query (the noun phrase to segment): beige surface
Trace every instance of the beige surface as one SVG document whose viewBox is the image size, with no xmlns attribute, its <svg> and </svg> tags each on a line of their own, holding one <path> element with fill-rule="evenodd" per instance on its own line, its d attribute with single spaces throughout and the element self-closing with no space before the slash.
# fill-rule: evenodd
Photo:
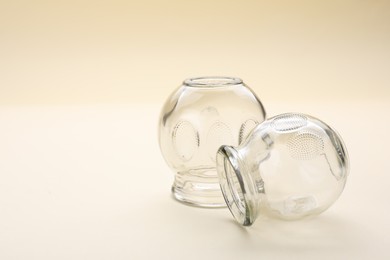
<svg viewBox="0 0 390 260">
<path fill-rule="evenodd" d="M 390 125 L 390 1 L 288 1 L 180 1 L 176 0 L 160 1 L 54 1 L 0 0 L 0 259 L 220 259 L 284 259 L 390 259 L 389 161 L 388 156 Z M 170 198 L 170 187 L 173 176 L 161 157 L 157 143 L 157 121 L 159 110 L 166 98 L 184 78 L 205 75 L 240 76 L 261 98 L 270 116 L 284 112 L 303 112 L 319 117 L 337 129 L 344 138 L 351 158 L 351 174 L 343 195 L 331 209 L 317 218 L 292 223 L 260 218 L 252 228 L 243 229 L 233 222 L 228 210 L 208 210 L 183 206 Z"/>
<path fill-rule="evenodd" d="M 388 248 L 390 244 L 389 169 L 388 154 L 390 125 L 388 121 L 389 102 L 353 103 L 338 104 L 324 103 L 273 103 L 264 101 L 270 115 L 291 110 L 311 113 L 324 119 L 341 133 L 347 145 L 351 159 L 351 173 L 344 192 L 338 201 L 325 213 L 309 220 L 286 222 L 260 218 L 251 228 L 243 228 L 234 223 L 227 209 L 212 210 L 185 206 L 173 200 L 170 195 L 170 187 L 173 176 L 161 157 L 157 142 L 157 120 L 160 104 L 131 105 L 47 106 L 13 106 L 0 108 L 0 259 L 185 259 L 249 259 L 390 259 Z"/>
</svg>

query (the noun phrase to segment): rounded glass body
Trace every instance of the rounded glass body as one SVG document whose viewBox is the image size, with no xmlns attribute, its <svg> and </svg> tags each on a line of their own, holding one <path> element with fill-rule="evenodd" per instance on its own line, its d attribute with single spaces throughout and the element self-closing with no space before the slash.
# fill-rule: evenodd
<svg viewBox="0 0 390 260">
<path fill-rule="evenodd" d="M 284 219 L 297 219 L 306 216 L 321 213 L 335 202 L 343 190 L 346 182 L 349 167 L 347 151 L 339 135 L 322 121 L 307 115 L 299 114 L 284 114 L 269 119 L 256 127 L 248 138 L 241 145 L 236 148 L 229 146 L 223 146 L 219 149 L 217 157 L 217 167 L 220 179 L 220 184 L 226 202 L 236 220 L 244 225 L 251 225 L 260 213 L 264 213 Z"/>
<path fill-rule="evenodd" d="M 206 77 L 204 78 L 193 78 L 185 80 L 181 86 L 168 98 L 162 110 L 159 125 L 159 141 L 162 154 L 167 163 L 175 173 L 175 178 L 172 188 L 173 195 L 177 200 L 198 206 L 211 207 L 226 207 L 220 188 L 216 168 L 216 154 L 220 145 L 238 145 L 243 141 L 254 127 L 265 119 L 265 112 L 261 103 L 254 93 L 238 78 L 218 77 Z"/>
</svg>

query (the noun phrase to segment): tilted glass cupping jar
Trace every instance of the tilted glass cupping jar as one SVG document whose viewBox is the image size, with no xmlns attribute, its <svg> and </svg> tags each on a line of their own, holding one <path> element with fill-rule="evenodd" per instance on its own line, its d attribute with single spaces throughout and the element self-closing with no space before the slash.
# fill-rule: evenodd
<svg viewBox="0 0 390 260">
<path fill-rule="evenodd" d="M 217 156 L 217 169 L 219 174 L 221 188 L 228 206 L 235 219 L 243 225 L 251 225 L 259 214 L 263 213 L 285 219 L 296 219 L 306 216 L 320 213 L 327 209 L 339 196 L 344 189 L 349 169 L 349 162 L 347 152 L 340 136 L 325 123 L 308 115 L 298 114 L 283 114 L 267 120 L 256 127 L 248 138 L 239 146 L 235 148 L 231 146 L 222 146 L 219 150 Z"/>
<path fill-rule="evenodd" d="M 176 200 L 198 206 L 209 207 L 225 207 L 226 204 L 221 193 L 216 168 L 216 154 L 220 145 L 239 145 L 256 125 L 264 121 L 265 117 L 265 111 L 261 103 L 254 93 L 239 78 L 219 77 L 188 78 L 167 100 L 161 112 L 159 126 L 159 140 L 162 153 L 165 160 L 175 173 L 175 179 L 171 189 Z"/>
</svg>

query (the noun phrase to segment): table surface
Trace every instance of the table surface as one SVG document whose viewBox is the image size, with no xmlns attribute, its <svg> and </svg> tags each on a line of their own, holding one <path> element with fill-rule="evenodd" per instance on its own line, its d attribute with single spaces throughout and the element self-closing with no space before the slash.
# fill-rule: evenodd
<svg viewBox="0 0 390 260">
<path fill-rule="evenodd" d="M 339 200 L 327 211 L 317 217 L 289 222 L 261 217 L 252 227 L 244 228 L 235 223 L 227 209 L 206 209 L 187 206 L 177 202 L 171 197 L 170 188 L 173 178 L 160 153 L 157 140 L 157 123 L 161 104 L 86 105 L 52 106 L 0 106 L 0 259 L 212 259 L 390 259 L 390 212 L 389 165 L 388 156 L 390 125 L 389 121 L 390 103 L 385 100 L 365 102 L 351 101 L 343 103 L 313 102 L 286 104 L 266 104 L 270 116 L 287 111 L 305 112 L 321 118 L 339 131 L 347 145 L 351 161 L 351 172 L 345 189 Z"/>
</svg>

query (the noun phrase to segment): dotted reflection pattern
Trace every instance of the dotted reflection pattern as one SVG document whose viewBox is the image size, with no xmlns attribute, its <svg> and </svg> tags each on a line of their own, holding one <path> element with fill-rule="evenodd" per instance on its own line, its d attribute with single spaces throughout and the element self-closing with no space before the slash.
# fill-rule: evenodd
<svg viewBox="0 0 390 260">
<path fill-rule="evenodd" d="M 193 156 L 197 150 L 200 144 L 199 135 L 195 128 L 190 122 L 186 121 L 181 121 L 176 124 L 173 130 L 172 135 L 173 146 L 176 153 L 179 158 L 183 161 L 189 161 Z"/>
<path fill-rule="evenodd" d="M 297 160 L 311 160 L 323 153 L 324 147 L 324 142 L 322 138 L 317 134 L 312 132 L 305 131 L 297 134 L 291 137 L 287 143 L 287 146 L 291 157 Z"/>
<path fill-rule="evenodd" d="M 252 119 L 248 119 L 250 120 L 245 121 L 242 125 L 240 129 L 239 136 L 239 144 L 246 140 L 246 139 L 254 128 L 258 125 L 258 121 Z"/>
<path fill-rule="evenodd" d="M 222 122 L 218 121 L 212 125 L 208 133 L 207 138 L 207 149 L 209 153 L 209 155 L 212 161 L 216 161 L 216 154 L 221 145 L 231 145 L 233 142 L 233 138 L 231 130 L 228 125 Z"/>
<path fill-rule="evenodd" d="M 277 131 L 282 131 L 280 132 L 295 130 L 307 125 L 307 119 L 305 116 L 297 114 L 283 114 L 285 115 L 281 115 L 274 118 L 271 124 L 272 128 L 276 130 Z"/>
</svg>

